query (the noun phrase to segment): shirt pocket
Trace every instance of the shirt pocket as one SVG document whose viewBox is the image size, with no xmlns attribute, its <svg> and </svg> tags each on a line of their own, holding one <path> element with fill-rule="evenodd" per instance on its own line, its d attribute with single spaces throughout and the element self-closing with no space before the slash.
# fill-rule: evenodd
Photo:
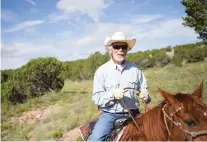
<svg viewBox="0 0 207 142">
<path fill-rule="evenodd" d="M 117 80 L 112 78 L 108 78 L 110 79 L 105 80 L 105 89 L 106 91 L 110 91 L 111 90 L 119 87 L 119 84 Z"/>
<path fill-rule="evenodd" d="M 127 87 L 133 89 L 138 90 L 139 86 L 138 80 L 136 79 L 131 79 L 133 80 L 129 80 L 128 83 Z"/>
</svg>

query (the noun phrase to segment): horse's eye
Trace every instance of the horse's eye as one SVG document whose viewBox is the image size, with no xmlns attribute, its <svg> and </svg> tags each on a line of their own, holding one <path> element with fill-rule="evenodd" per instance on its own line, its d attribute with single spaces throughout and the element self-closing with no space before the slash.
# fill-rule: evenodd
<svg viewBox="0 0 207 142">
<path fill-rule="evenodd" d="M 184 121 L 185 123 L 192 127 L 197 125 L 196 124 L 192 119 L 188 119 Z"/>
</svg>

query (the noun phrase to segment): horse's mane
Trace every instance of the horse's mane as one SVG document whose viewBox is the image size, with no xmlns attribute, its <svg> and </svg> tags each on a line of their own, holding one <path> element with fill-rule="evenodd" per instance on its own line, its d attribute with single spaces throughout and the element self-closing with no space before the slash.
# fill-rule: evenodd
<svg viewBox="0 0 207 142">
<path fill-rule="evenodd" d="M 139 129 L 138 129 L 132 121 L 125 129 L 125 134 L 127 134 L 122 137 L 125 140 L 138 140 L 136 139 L 143 140 L 151 139 L 156 140 L 166 140 L 167 135 L 165 131 L 165 126 L 163 123 L 163 121 L 162 108 L 165 103 L 165 100 L 158 105 L 154 107 L 148 111 L 146 113 L 142 114 L 136 118 L 135 117 L 137 125 L 138 123 Z M 152 119 L 153 118 L 155 119 Z"/>
</svg>

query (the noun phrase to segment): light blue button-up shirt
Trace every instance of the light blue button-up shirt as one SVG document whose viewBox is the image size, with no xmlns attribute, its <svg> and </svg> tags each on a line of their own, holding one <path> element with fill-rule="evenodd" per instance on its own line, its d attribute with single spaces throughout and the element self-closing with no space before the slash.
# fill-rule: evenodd
<svg viewBox="0 0 207 142">
<path fill-rule="evenodd" d="M 92 99 L 93 102 L 98 105 L 101 110 L 104 111 L 112 113 L 116 113 L 127 112 L 127 108 L 124 107 L 120 100 L 115 99 L 112 92 L 110 91 L 113 89 L 122 88 L 120 89 L 127 88 L 135 88 L 133 89 L 129 89 L 124 95 L 123 100 L 129 109 L 139 109 L 139 104 L 136 93 L 136 90 L 147 90 L 147 86 L 146 79 L 143 73 L 138 67 L 137 65 L 127 61 L 124 61 L 124 67 L 123 69 L 119 69 L 119 67 L 111 60 L 110 60 L 98 68 L 94 76 L 93 92 Z"/>
</svg>

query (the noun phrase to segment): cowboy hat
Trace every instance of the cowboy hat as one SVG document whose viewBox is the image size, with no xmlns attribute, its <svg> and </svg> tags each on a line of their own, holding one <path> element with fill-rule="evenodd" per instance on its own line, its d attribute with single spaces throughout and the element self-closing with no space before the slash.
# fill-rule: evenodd
<svg viewBox="0 0 207 142">
<path fill-rule="evenodd" d="M 116 32 L 112 35 L 111 39 L 110 37 L 106 37 L 105 41 L 104 42 L 105 47 L 108 47 L 112 45 L 113 43 L 118 42 L 124 42 L 128 44 L 129 48 L 130 51 L 134 46 L 136 42 L 136 39 L 126 39 L 126 37 L 124 33 L 122 32 Z"/>
</svg>

